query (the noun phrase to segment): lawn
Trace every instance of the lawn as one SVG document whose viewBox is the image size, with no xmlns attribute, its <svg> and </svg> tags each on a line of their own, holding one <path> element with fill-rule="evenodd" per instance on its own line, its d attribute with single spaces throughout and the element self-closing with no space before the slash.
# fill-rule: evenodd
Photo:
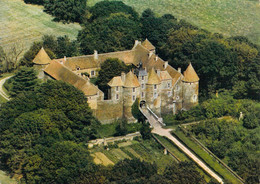
<svg viewBox="0 0 260 184">
<path fill-rule="evenodd" d="M 175 137 L 176 136 L 189 148 L 202 160 L 210 167 L 214 170 L 225 179 L 231 183 L 234 184 L 242 183 L 225 168 L 220 164 L 212 157 L 205 151 L 195 143 L 186 136 L 182 131 L 178 130 L 177 130 L 175 131 L 174 132 Z"/>
<path fill-rule="evenodd" d="M 43 35 L 47 34 L 51 34 L 57 36 L 68 35 L 71 39 L 75 39 L 80 28 L 79 24 L 65 24 L 53 22 L 51 16 L 43 12 L 43 7 L 39 6 L 26 4 L 21 0 L 0 0 L 0 25 L 1 23 L 0 32 L 0 46 L 6 49 L 16 43 L 20 46 L 24 47 L 24 51 L 28 49 L 33 41 L 39 41 Z"/>
<path fill-rule="evenodd" d="M 17 184 L 17 181 L 13 179 L 11 179 L 8 175 L 7 177 L 6 173 L 0 170 L 0 184 Z"/>
<path fill-rule="evenodd" d="M 180 19 L 184 19 L 193 24 L 199 27 L 215 33 L 221 33 L 226 36 L 230 36 L 239 35 L 247 36 L 250 40 L 256 43 L 260 44 L 260 6 L 258 0 L 191 0 L 126 0 L 122 0 L 125 4 L 132 6 L 140 13 L 147 8 L 151 9 L 159 15 L 162 15 L 168 13 L 173 14 L 176 18 Z M 91 6 L 98 2 L 102 0 L 88 0 L 88 4 Z"/>
</svg>

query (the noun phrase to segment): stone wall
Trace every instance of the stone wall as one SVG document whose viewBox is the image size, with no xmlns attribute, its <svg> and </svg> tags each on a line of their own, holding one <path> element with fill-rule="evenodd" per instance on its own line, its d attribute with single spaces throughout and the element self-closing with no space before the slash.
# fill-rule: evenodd
<svg viewBox="0 0 260 184">
<path fill-rule="evenodd" d="M 121 100 L 117 102 L 116 103 L 111 100 L 104 100 L 102 101 L 98 101 L 97 104 L 97 108 L 98 109 L 94 110 L 94 114 L 101 123 L 104 124 L 112 123 L 114 121 L 123 117 L 123 101 Z"/>
</svg>

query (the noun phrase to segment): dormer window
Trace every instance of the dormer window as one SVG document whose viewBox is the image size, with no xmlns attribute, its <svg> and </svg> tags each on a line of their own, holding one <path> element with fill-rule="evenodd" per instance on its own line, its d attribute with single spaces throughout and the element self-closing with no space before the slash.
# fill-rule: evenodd
<svg viewBox="0 0 260 184">
<path fill-rule="evenodd" d="M 116 87 L 116 92 L 120 91 L 119 90 L 119 87 L 117 85 Z"/>
<path fill-rule="evenodd" d="M 157 89 L 157 85 L 155 83 L 154 88 L 155 91 Z"/>
<path fill-rule="evenodd" d="M 91 76 L 95 76 L 95 71 L 93 69 L 91 72 Z"/>
</svg>

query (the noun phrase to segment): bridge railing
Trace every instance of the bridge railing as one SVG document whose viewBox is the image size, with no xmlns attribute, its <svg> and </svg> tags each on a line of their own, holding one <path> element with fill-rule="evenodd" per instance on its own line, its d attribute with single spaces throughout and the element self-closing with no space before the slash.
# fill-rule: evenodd
<svg viewBox="0 0 260 184">
<path fill-rule="evenodd" d="M 150 114 L 162 125 L 160 126 L 166 126 L 163 122 L 163 118 L 159 118 L 147 105 L 146 107 L 147 109 Z"/>
</svg>

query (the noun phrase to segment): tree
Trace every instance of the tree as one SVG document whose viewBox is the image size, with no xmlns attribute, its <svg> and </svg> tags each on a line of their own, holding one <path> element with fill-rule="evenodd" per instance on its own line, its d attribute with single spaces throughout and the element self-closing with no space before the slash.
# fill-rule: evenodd
<svg viewBox="0 0 260 184">
<path fill-rule="evenodd" d="M 24 0 L 24 2 L 30 4 L 34 4 L 43 5 L 44 4 L 44 0 Z"/>
<path fill-rule="evenodd" d="M 139 98 L 136 98 L 136 99 L 131 108 L 131 110 L 133 117 L 137 120 L 139 121 L 137 122 L 144 122 L 146 118 L 145 117 L 141 112 L 139 109 Z"/>
<path fill-rule="evenodd" d="M 127 120 L 125 119 L 120 120 L 118 122 L 118 126 L 117 124 L 115 131 L 116 129 L 116 134 L 115 132 L 114 136 L 123 136 L 127 134 Z"/>
<path fill-rule="evenodd" d="M 164 172 L 164 176 L 168 179 L 173 183 L 178 184 L 193 184 L 195 183 L 200 184 L 205 183 L 205 181 L 204 179 L 196 169 L 194 165 L 194 163 L 185 161 L 178 164 L 176 163 L 171 165 L 166 168 Z"/>
<path fill-rule="evenodd" d="M 61 58 L 65 56 L 70 57 L 79 55 L 78 46 L 76 41 L 70 41 L 69 37 L 65 35 L 66 36 L 61 37 L 57 37 L 57 46 L 54 51 L 56 56 L 58 57 L 56 58 Z"/>
<path fill-rule="evenodd" d="M 100 53 L 117 51 L 129 49 L 133 46 L 134 40 L 141 38 L 141 30 L 138 22 L 134 21 L 123 14 L 113 14 L 109 17 L 102 19 L 98 19 L 90 24 L 86 23 L 83 27 L 81 31 L 80 30 L 77 39 L 80 44 L 80 49 L 83 54 L 93 54 L 93 50 L 98 50 Z"/>
<path fill-rule="evenodd" d="M 257 118 L 256 114 L 253 112 L 252 112 L 245 114 L 245 117 L 243 119 L 243 125 L 245 128 L 252 129 L 257 128 L 255 127 L 259 126 L 259 118 Z"/>
<path fill-rule="evenodd" d="M 130 6 L 124 4 L 123 2 L 119 1 L 100 1 L 102 2 L 98 2 L 93 6 L 89 10 L 91 14 L 90 21 L 91 22 L 92 22 L 97 19 L 102 18 L 108 17 L 112 14 L 123 13 L 127 15 L 131 19 L 136 20 L 134 21 L 138 20 L 138 13 Z"/>
<path fill-rule="evenodd" d="M 108 93 L 108 88 L 109 88 L 107 84 L 112 78 L 116 76 L 120 76 L 121 74 L 121 72 L 128 72 L 129 70 L 129 69 L 123 62 L 118 59 L 114 58 L 110 58 L 101 63 L 101 68 L 99 72 L 98 79 L 97 77 L 97 82 L 96 82 L 99 88 L 100 89 L 104 92 L 106 97 L 107 97 Z"/>
<path fill-rule="evenodd" d="M 56 1 L 51 0 L 48 0 L 44 1 L 44 11 L 49 14 L 55 17 L 54 20 L 57 21 L 61 21 L 65 23 L 76 22 L 82 23 L 84 19 L 87 12 L 86 1 L 87 0 L 54 0 Z"/>
<path fill-rule="evenodd" d="M 33 68 L 23 67 L 21 67 L 20 70 L 18 70 L 13 78 L 9 79 L 11 81 L 10 93 L 12 97 L 14 97 L 23 92 L 33 91 L 37 83 L 37 77 L 36 73 Z"/>
<path fill-rule="evenodd" d="M 142 126 L 140 130 L 140 134 L 141 132 L 142 137 L 144 140 L 149 139 L 152 137 L 151 130 L 152 130 L 149 125 L 149 123 L 144 122 L 143 121 Z"/>
</svg>

